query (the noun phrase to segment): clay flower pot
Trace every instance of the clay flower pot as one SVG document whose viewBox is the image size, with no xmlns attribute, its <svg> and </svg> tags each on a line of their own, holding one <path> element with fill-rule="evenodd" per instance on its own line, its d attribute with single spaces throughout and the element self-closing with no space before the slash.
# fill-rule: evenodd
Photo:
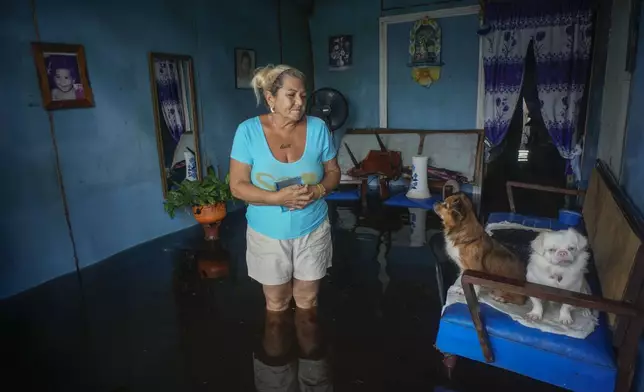
<svg viewBox="0 0 644 392">
<path fill-rule="evenodd" d="M 227 212 L 225 203 L 217 203 L 217 204 L 205 206 L 193 206 L 192 208 L 193 214 L 198 223 L 202 224 L 205 234 L 205 239 L 211 241 L 219 239 L 219 226 L 221 222 L 225 217 Z"/>
</svg>

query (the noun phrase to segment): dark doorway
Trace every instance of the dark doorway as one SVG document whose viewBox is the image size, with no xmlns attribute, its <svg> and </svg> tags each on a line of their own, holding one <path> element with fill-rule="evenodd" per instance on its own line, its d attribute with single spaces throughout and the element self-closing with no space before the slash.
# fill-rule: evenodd
<svg viewBox="0 0 644 392">
<path fill-rule="evenodd" d="M 488 207 L 488 212 L 509 210 L 505 187 L 506 181 L 515 181 L 560 187 L 566 187 L 566 178 L 565 171 L 566 161 L 561 157 L 544 124 L 541 114 L 536 81 L 536 63 L 532 43 L 530 43 L 526 57 L 524 78 L 521 95 L 517 105 L 506 137 L 496 152 L 498 157 L 488 164 L 483 193 L 483 204 Z M 555 217 L 558 209 L 563 207 L 565 200 L 561 195 L 519 189 L 515 191 L 515 198 L 522 201 L 517 205 L 517 212 L 524 214 Z M 523 122 L 524 116 L 523 101 L 525 101 L 529 117 L 525 127 Z M 522 136 L 527 127 L 529 132 L 522 146 Z M 519 149 L 523 152 L 521 161 L 519 157 Z"/>
</svg>

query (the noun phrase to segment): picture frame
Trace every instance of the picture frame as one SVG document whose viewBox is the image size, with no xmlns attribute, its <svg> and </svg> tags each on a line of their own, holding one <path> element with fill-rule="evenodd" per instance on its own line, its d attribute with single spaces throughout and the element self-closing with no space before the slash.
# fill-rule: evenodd
<svg viewBox="0 0 644 392">
<path fill-rule="evenodd" d="M 251 89 L 252 87 L 250 83 L 254 75 L 254 72 L 256 68 L 256 54 L 255 50 L 246 48 L 235 48 L 235 89 Z"/>
<path fill-rule="evenodd" d="M 353 64 L 353 35 L 338 35 L 329 37 L 328 44 L 328 63 L 330 71 L 343 71 L 351 68 Z"/>
<path fill-rule="evenodd" d="M 83 45 L 39 42 L 32 42 L 32 49 L 40 87 L 43 105 L 46 110 L 51 110 L 94 107 L 94 98 L 88 75 L 85 52 Z"/>
</svg>

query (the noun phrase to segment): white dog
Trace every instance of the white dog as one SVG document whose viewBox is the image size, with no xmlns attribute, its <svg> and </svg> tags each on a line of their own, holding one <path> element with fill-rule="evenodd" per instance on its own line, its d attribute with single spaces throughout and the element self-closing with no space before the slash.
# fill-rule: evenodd
<svg viewBox="0 0 644 392">
<path fill-rule="evenodd" d="M 587 249 L 587 239 L 573 228 L 563 231 L 542 232 L 531 243 L 532 253 L 527 268 L 527 281 L 530 282 L 577 292 L 581 292 L 584 282 L 584 276 L 589 256 Z M 543 316 L 543 305 L 540 299 L 531 297 L 532 310 L 525 316 L 532 320 L 540 320 Z M 571 312 L 572 305 L 562 304 L 559 314 L 559 321 L 566 326 L 573 323 Z"/>
</svg>

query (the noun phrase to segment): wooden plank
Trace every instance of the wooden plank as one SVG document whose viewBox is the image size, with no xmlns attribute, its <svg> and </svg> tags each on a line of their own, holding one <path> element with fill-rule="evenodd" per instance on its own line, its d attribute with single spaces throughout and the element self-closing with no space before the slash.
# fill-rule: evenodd
<svg viewBox="0 0 644 392">
<path fill-rule="evenodd" d="M 404 133 L 427 134 L 439 134 L 443 133 L 464 134 L 484 134 L 484 130 L 480 129 L 460 130 L 429 130 L 407 129 L 379 128 L 349 128 L 345 134 L 389 134 Z"/>
<path fill-rule="evenodd" d="M 464 287 L 467 284 L 472 284 L 533 297 L 555 302 L 569 304 L 578 307 L 592 309 L 630 317 L 644 318 L 644 312 L 633 305 L 625 302 L 606 299 L 601 297 L 574 292 L 555 288 L 548 286 L 515 280 L 492 275 L 478 271 L 468 270 L 463 273 L 462 282 Z"/>
<path fill-rule="evenodd" d="M 490 363 L 494 362 L 494 356 L 491 349 L 488 334 L 481 318 L 480 309 L 480 305 L 474 289 L 473 284 L 464 282 L 463 281 L 462 285 L 468 308 L 478 336 L 480 346 L 483 352 L 486 362 Z"/>
</svg>

